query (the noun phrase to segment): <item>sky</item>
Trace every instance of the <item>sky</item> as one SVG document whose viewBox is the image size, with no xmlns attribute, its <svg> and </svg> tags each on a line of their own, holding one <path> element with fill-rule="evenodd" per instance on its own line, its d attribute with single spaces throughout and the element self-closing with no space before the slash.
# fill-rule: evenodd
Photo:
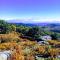
<svg viewBox="0 0 60 60">
<path fill-rule="evenodd" d="M 22 22 L 31 22 L 29 23 L 35 22 L 33 23 L 40 22 L 60 22 L 60 0 L 0 0 L 0 19 L 9 20 L 15 20 L 19 22 L 19 21 Z"/>
</svg>

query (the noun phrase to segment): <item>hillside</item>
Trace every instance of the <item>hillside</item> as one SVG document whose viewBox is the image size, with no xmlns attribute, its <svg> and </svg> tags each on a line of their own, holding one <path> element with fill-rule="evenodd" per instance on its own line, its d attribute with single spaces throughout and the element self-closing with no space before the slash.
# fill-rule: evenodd
<svg viewBox="0 0 60 60">
<path fill-rule="evenodd" d="M 60 60 L 60 56 L 59 58 L 60 54 L 60 43 L 59 36 L 60 38 L 60 33 L 50 31 L 50 28 L 55 27 L 57 27 L 57 25 L 52 25 L 54 26 L 48 27 L 51 25 L 46 26 L 48 25 L 44 26 L 34 26 L 36 25 L 32 26 L 33 25 L 29 26 L 28 27 L 28 23 L 26 27 L 25 24 L 7 23 L 7 22 L 3 20 L 4 21 L 0 20 L 0 51 L 4 54 L 3 52 L 6 51 L 10 51 L 9 56 L 10 56 L 10 60 L 58 60 L 56 59 Z M 48 39 L 45 38 L 46 36 L 47 38 Z M 48 38 L 51 37 L 51 39 Z M 48 29 L 46 28 L 49 27 Z M 1 59 L 1 55 L 0 57 Z"/>
</svg>

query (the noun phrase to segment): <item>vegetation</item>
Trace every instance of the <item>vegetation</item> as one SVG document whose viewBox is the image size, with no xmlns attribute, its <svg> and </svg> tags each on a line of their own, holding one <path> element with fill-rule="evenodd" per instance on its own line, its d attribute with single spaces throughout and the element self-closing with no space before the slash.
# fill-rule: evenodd
<svg viewBox="0 0 60 60">
<path fill-rule="evenodd" d="M 60 40 L 59 42 L 60 33 L 54 32 L 52 32 L 48 30 L 49 31 L 45 30 L 47 28 L 43 27 L 39 27 L 35 26 L 33 27 L 20 25 L 14 24 L 10 24 L 2 20 L 0 20 L 0 51 L 9 50 L 11 51 L 11 60 L 60 60 L 60 58 L 56 57 L 60 55 Z M 48 44 L 39 44 L 37 41 L 38 38 L 40 42 L 40 39 L 41 41 L 40 36 L 44 36 L 45 35 L 50 35 L 52 38 L 52 40 L 48 40 L 44 42 L 48 42 Z M 30 38 L 33 40 L 28 39 Z"/>
</svg>

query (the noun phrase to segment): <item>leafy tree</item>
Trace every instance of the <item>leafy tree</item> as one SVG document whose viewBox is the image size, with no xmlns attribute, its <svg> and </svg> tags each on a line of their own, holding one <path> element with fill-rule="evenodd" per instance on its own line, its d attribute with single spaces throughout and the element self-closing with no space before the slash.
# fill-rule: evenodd
<svg viewBox="0 0 60 60">
<path fill-rule="evenodd" d="M 16 26 L 12 24 L 12 25 L 3 20 L 0 20 L 0 34 L 3 34 L 8 33 L 14 31 L 16 31 Z"/>
<path fill-rule="evenodd" d="M 28 31 L 29 29 L 29 27 L 21 26 L 17 26 L 16 28 L 16 32 L 17 32 L 21 33 L 25 35 Z"/>
<path fill-rule="evenodd" d="M 8 24 L 6 24 L 8 23 L 3 20 L 0 20 L 0 33 L 3 33 L 1 34 L 6 33 Z"/>
<path fill-rule="evenodd" d="M 31 37 L 34 38 L 39 37 L 39 28 L 37 27 L 34 27 L 30 28 L 26 35 Z"/>
<path fill-rule="evenodd" d="M 55 33 L 51 34 L 52 40 L 57 40 L 58 38 L 58 34 L 54 32 Z"/>
</svg>

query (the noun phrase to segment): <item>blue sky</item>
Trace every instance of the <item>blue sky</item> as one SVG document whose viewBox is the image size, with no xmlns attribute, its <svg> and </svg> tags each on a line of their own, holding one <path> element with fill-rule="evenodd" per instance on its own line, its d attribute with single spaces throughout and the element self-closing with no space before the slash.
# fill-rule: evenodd
<svg viewBox="0 0 60 60">
<path fill-rule="evenodd" d="M 57 22 L 57 21 L 60 22 L 60 0 L 0 0 L 0 19 L 10 20 L 14 19 L 18 20 L 22 22 Z M 22 21 L 22 20 L 23 20 L 24 21 Z"/>
</svg>

